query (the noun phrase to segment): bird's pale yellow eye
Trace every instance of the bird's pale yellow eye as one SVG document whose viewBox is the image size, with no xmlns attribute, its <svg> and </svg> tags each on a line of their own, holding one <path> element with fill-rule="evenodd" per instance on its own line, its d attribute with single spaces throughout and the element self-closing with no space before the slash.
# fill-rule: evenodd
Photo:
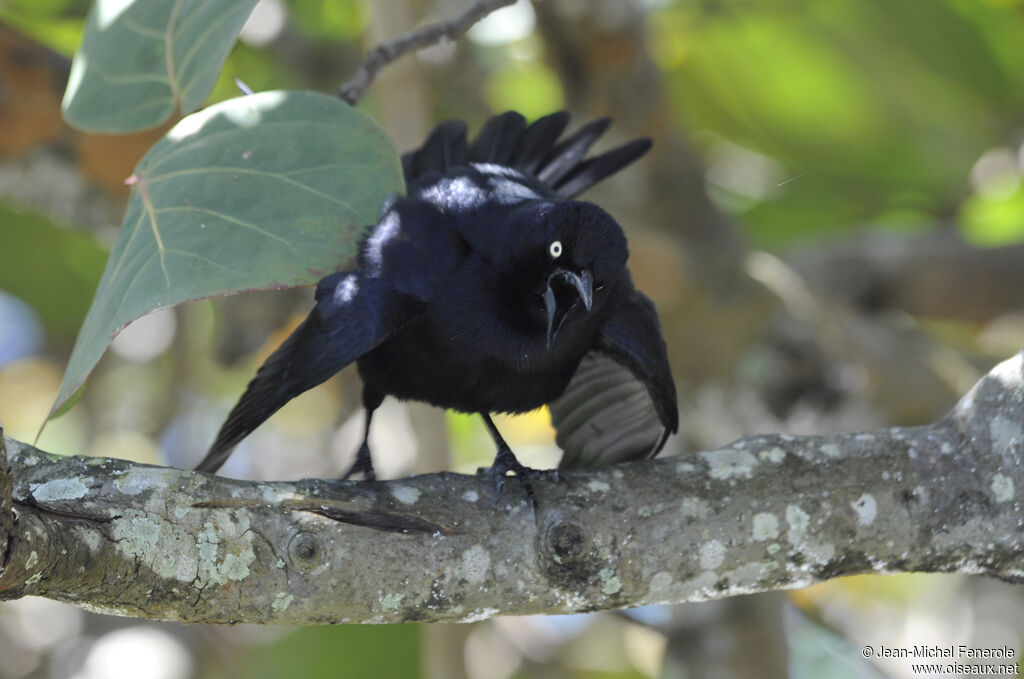
<svg viewBox="0 0 1024 679">
<path fill-rule="evenodd" d="M 560 257 L 563 249 L 562 245 L 560 241 L 556 240 L 551 243 L 549 247 L 549 253 L 552 259 L 556 259 Z"/>
</svg>

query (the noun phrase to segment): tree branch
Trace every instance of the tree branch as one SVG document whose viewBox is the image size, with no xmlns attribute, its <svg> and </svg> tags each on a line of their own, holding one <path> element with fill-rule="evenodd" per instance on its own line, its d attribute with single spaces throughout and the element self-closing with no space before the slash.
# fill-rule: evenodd
<svg viewBox="0 0 1024 679">
<path fill-rule="evenodd" d="M 105 458 L 58 457 L 6 438 L 14 473 L 13 502 L 18 516 L 0 581 L 0 600 L 36 594 L 106 613 L 188 622 L 318 623 L 477 620 L 496 614 L 563 613 L 715 598 L 803 586 L 842 575 L 915 571 L 971 573 L 1024 582 L 1024 534 L 1020 529 L 1024 459 L 1024 360 L 1020 354 L 993 369 L 942 421 L 929 426 L 826 437 L 754 436 L 714 451 L 572 473 L 569 483 L 535 481 L 541 508 L 536 516 L 514 482 L 497 503 L 490 478 L 443 473 L 385 482 L 247 482 Z"/>
<path fill-rule="evenodd" d="M 961 319 L 984 322 L 1005 313 L 1019 311 L 1024 299 L 1024 245 L 1016 244 L 987 248 L 972 247 L 955 233 L 940 227 L 923 234 L 904 235 L 885 232 L 868 232 L 827 247 L 818 246 L 789 254 L 787 258 L 808 282 L 809 286 L 829 297 L 844 299 L 855 305 L 869 310 L 896 308 L 918 316 Z"/>
<path fill-rule="evenodd" d="M 368 54 L 356 72 L 338 91 L 338 97 L 350 105 L 355 104 L 384 67 L 408 52 L 431 46 L 442 42 L 455 40 L 468 30 L 471 26 L 498 9 L 514 4 L 517 0 L 476 0 L 461 13 L 450 20 L 431 24 L 398 36 L 373 48 Z"/>
</svg>

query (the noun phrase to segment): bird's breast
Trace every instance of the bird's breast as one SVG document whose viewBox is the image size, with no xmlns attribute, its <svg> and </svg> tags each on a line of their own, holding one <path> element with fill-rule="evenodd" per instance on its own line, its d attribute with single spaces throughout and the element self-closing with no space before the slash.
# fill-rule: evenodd
<svg viewBox="0 0 1024 679">
<path fill-rule="evenodd" d="M 438 406 L 466 412 L 526 412 L 537 408 L 556 398 L 564 391 L 582 356 L 564 358 L 555 362 L 539 360 L 533 343 L 517 343 L 514 337 L 496 338 L 486 341 L 476 335 L 472 341 L 454 336 L 450 327 L 442 329 L 428 322 L 413 322 L 399 333 L 359 359 L 358 367 L 364 381 L 383 392 L 401 399 L 422 401 Z"/>
</svg>

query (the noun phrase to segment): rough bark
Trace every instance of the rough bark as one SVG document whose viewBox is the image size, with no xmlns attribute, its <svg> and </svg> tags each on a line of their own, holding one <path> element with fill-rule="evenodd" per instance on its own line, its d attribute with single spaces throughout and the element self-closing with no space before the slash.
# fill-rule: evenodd
<svg viewBox="0 0 1024 679">
<path fill-rule="evenodd" d="M 443 473 L 384 482 L 247 482 L 105 458 L 56 457 L 9 438 L 5 441 L 13 473 L 13 506 L 17 517 L 0 580 L 0 600 L 36 594 L 106 613 L 188 622 L 318 623 L 477 620 L 497 614 L 562 613 L 706 599 L 798 587 L 853 573 L 957 572 L 1024 581 L 1024 532 L 1020 490 L 1024 485 L 1024 359 L 1021 354 L 997 366 L 942 420 L 930 426 L 824 437 L 754 436 L 717 450 L 572 474 L 568 483 L 534 481 L 541 505 L 536 516 L 514 482 L 497 502 L 490 478 Z"/>
</svg>

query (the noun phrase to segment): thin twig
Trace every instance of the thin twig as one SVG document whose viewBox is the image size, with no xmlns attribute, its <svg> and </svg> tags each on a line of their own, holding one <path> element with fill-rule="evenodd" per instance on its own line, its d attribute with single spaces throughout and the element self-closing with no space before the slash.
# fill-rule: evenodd
<svg viewBox="0 0 1024 679">
<path fill-rule="evenodd" d="M 408 52 L 421 49 L 436 44 L 457 39 L 473 25 L 498 9 L 514 4 L 517 0 L 476 0 L 460 14 L 450 20 L 431 24 L 398 36 L 375 47 L 370 51 L 356 72 L 338 91 L 339 98 L 350 104 L 355 104 L 384 67 Z"/>
</svg>

